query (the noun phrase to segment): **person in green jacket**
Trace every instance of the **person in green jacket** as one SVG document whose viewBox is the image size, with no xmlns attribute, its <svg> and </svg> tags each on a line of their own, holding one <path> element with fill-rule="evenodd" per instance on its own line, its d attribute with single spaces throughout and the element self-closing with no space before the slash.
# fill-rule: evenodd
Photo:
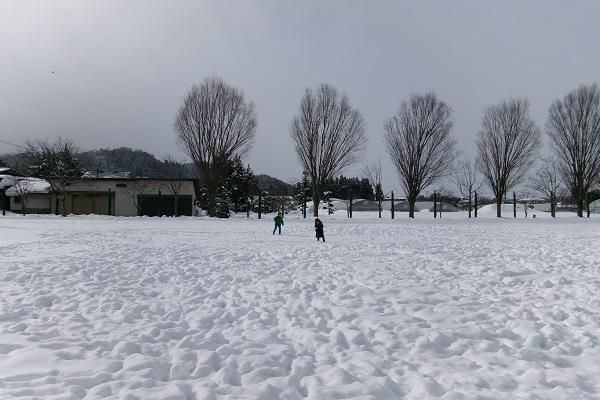
<svg viewBox="0 0 600 400">
<path fill-rule="evenodd" d="M 281 228 L 284 224 L 283 217 L 282 219 L 281 213 L 278 213 L 276 217 L 274 218 L 275 226 L 274 230 L 273 231 L 273 236 L 278 228 L 279 232 L 279 235 L 281 235 Z"/>
</svg>

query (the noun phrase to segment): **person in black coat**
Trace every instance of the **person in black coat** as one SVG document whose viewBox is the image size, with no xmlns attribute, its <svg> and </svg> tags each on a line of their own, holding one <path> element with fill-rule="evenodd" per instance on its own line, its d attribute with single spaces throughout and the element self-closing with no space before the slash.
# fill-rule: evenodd
<svg viewBox="0 0 600 400">
<path fill-rule="evenodd" d="M 320 237 L 321 238 L 323 239 L 323 242 L 325 242 L 324 232 L 323 228 L 323 224 L 319 218 L 316 218 L 315 221 L 315 225 L 316 237 L 319 242 Z"/>
</svg>

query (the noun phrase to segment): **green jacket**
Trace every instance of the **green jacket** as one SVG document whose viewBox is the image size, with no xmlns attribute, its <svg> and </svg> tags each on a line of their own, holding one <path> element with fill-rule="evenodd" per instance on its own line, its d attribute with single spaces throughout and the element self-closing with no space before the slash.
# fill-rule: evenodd
<svg viewBox="0 0 600 400">
<path fill-rule="evenodd" d="M 277 215 L 274 219 L 276 227 L 277 226 L 283 226 L 284 224 L 283 217 L 279 215 Z"/>
</svg>

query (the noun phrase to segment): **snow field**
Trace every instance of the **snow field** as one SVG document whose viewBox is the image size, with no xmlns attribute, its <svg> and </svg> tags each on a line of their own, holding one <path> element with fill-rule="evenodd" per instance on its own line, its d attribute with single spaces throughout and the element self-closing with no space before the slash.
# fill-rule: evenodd
<svg viewBox="0 0 600 400">
<path fill-rule="evenodd" d="M 395 220 L 324 218 L 327 243 L 316 243 L 311 219 L 286 218 L 282 236 L 272 234 L 272 214 L 263 220 L 188 218 L 179 219 L 92 217 L 11 216 L 0 219 L 0 399 L 19 399 L 362 399 L 600 399 L 597 375 L 600 368 L 600 219 L 468 220 L 462 215 L 445 214 L 442 220 L 419 218 L 411 222 L 400 212 Z"/>
</svg>

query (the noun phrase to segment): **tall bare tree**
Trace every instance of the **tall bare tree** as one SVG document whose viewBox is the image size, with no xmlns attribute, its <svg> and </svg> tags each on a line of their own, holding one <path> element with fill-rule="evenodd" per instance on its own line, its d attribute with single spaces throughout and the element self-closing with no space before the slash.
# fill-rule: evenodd
<svg viewBox="0 0 600 400">
<path fill-rule="evenodd" d="M 540 146 L 540 131 L 529 114 L 529 102 L 525 99 L 512 99 L 499 104 L 487 107 L 484 112 L 482 120 L 482 126 L 478 136 L 478 164 L 487 183 L 494 194 L 497 208 L 497 217 L 501 217 L 501 211 L 502 199 L 505 194 L 522 180 L 528 169 L 532 164 Z"/>
<path fill-rule="evenodd" d="M 468 160 L 464 160 L 460 162 L 453 178 L 455 184 L 461 197 L 468 200 L 468 217 L 471 218 L 472 212 L 472 199 L 475 191 L 479 190 L 483 183 L 479 174 L 479 167 L 476 162 L 473 162 Z"/>
<path fill-rule="evenodd" d="M 343 169 L 356 161 L 366 146 L 365 123 L 359 111 L 351 106 L 349 99 L 346 95 L 339 95 L 337 89 L 327 84 L 322 84 L 316 91 L 307 88 L 300 104 L 300 114 L 293 119 L 291 133 L 299 159 L 310 178 L 312 188 L 314 207 L 314 216 L 318 216 L 319 204 L 327 182 L 340 173 Z"/>
<path fill-rule="evenodd" d="M 237 155 L 242 156 L 249 150 L 254 140 L 257 123 L 254 104 L 245 100 L 243 92 L 225 83 L 221 78 L 207 78 L 201 85 L 194 85 L 186 97 L 177 114 L 175 128 L 179 144 L 196 165 L 201 183 L 207 190 L 208 202 L 208 212 L 210 216 L 215 216 L 215 200 L 217 192 L 225 177 L 227 169 L 227 162 Z"/>
<path fill-rule="evenodd" d="M 558 161 L 554 159 L 544 159 L 534 175 L 530 179 L 530 184 L 531 188 L 537 191 L 551 200 L 551 216 L 555 218 L 555 208 L 557 195 L 562 185 L 562 178 Z"/>
<path fill-rule="evenodd" d="M 41 178 L 45 180 L 49 183 L 56 198 L 56 205 L 57 209 L 60 202 L 62 216 L 66 216 L 66 199 L 68 187 L 83 175 L 83 170 L 76 156 L 77 150 L 74 144 L 71 140 L 59 137 L 54 143 L 47 140 L 28 141 L 26 144 L 27 152 L 31 160 L 31 171 L 33 176 Z"/>
<path fill-rule="evenodd" d="M 379 218 L 382 218 L 382 203 L 384 195 L 382 187 L 382 167 L 381 160 L 378 160 L 378 162 L 365 166 L 362 172 L 363 176 L 368 179 L 370 183 L 373 188 L 375 194 L 375 198 L 378 203 Z"/>
<path fill-rule="evenodd" d="M 418 195 L 427 187 L 441 177 L 451 173 L 452 163 L 456 156 L 455 145 L 456 141 L 451 137 L 451 131 L 453 124 L 451 120 L 451 108 L 433 93 L 422 95 L 412 95 L 409 100 L 402 103 L 395 116 L 386 121 L 384 125 L 386 132 L 385 138 L 387 145 L 387 149 L 395 165 L 409 204 L 409 217 L 414 219 L 415 203 Z"/>
<path fill-rule="evenodd" d="M 583 216 L 585 198 L 587 193 L 600 177 L 600 88 L 596 83 L 588 86 L 582 86 L 564 96 L 562 100 L 557 100 L 551 105 L 546 126 L 546 132 L 550 138 L 556 155 L 559 161 L 559 166 L 565 182 L 577 204 L 577 213 L 579 217 Z"/>
</svg>

